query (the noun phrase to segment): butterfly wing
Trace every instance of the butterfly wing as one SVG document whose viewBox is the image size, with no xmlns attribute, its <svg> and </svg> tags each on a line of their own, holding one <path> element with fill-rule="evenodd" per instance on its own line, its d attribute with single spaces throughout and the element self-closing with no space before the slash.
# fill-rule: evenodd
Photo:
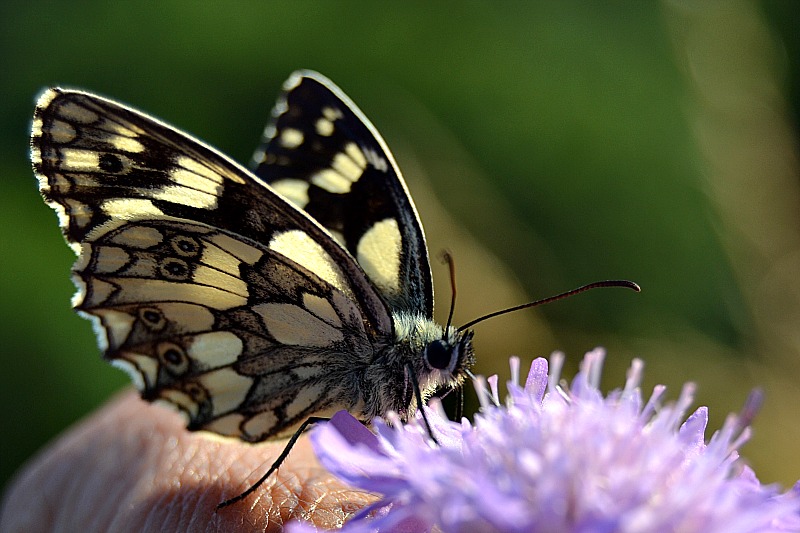
<svg viewBox="0 0 800 533">
<path fill-rule="evenodd" d="M 32 161 L 45 201 L 58 212 L 64 236 L 79 256 L 73 271 L 78 290 L 73 304 L 96 322 L 106 357 L 129 371 L 146 399 L 165 401 L 187 415 L 191 429 L 207 429 L 253 441 L 284 434 L 310 415 L 352 406 L 354 384 L 341 381 L 340 374 L 372 357 L 371 343 L 391 338 L 393 330 L 388 308 L 355 261 L 318 223 L 283 199 L 252 174 L 204 144 L 152 118 L 114 102 L 84 92 L 49 89 L 39 99 L 32 126 Z"/>
<path fill-rule="evenodd" d="M 433 293 L 430 267 L 424 235 L 418 216 L 395 161 L 378 132 L 349 98 L 328 79 L 315 72 L 300 71 L 293 74 L 284 86 L 284 92 L 273 112 L 273 122 L 266 128 L 263 143 L 254 156 L 255 173 L 329 230 L 355 258 L 392 309 L 406 311 L 430 318 L 433 312 Z"/>
</svg>

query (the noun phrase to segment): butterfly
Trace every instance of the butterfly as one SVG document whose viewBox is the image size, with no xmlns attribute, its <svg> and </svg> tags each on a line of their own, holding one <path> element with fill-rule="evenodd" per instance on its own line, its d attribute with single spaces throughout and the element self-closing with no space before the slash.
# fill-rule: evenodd
<svg viewBox="0 0 800 533">
<path fill-rule="evenodd" d="M 475 361 L 471 330 L 438 325 L 433 319 L 433 288 L 427 246 L 418 214 L 393 157 L 375 127 L 340 89 L 317 72 L 299 71 L 289 76 L 249 170 L 202 142 L 146 114 L 91 93 L 51 87 L 39 97 L 32 124 L 31 159 L 44 201 L 57 212 L 62 232 L 78 257 L 72 271 L 77 290 L 72 302 L 77 312 L 93 321 L 104 358 L 127 372 L 145 400 L 167 404 L 184 415 L 189 430 L 203 430 L 252 442 L 292 435 L 308 420 L 346 410 L 364 422 L 393 410 L 406 421 L 436 389 L 459 386 Z"/>
</svg>

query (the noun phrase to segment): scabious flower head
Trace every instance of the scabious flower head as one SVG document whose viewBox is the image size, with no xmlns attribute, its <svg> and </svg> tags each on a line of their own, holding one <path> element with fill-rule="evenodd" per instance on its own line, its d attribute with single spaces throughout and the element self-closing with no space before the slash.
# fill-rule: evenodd
<svg viewBox="0 0 800 533">
<path fill-rule="evenodd" d="M 348 532 L 425 532 L 435 527 L 444 532 L 761 532 L 800 531 L 800 484 L 788 492 L 760 484 L 751 469 L 739 463 L 737 448 L 749 437 L 749 420 L 755 409 L 749 404 L 741 416 L 731 416 L 706 444 L 707 408 L 701 407 L 686 418 L 694 387 L 686 384 L 676 402 L 662 407 L 665 388 L 658 385 L 646 403 L 640 393 L 642 362 L 633 361 L 624 387 L 604 396 L 598 389 L 604 354 L 599 350 L 588 353 L 570 387 L 560 383 L 561 355 L 553 356 L 550 369 L 545 359 L 534 360 L 524 387 L 519 384 L 519 359 L 511 358 L 512 379 L 508 384 L 508 400 L 500 406 L 496 378 L 476 384 L 482 406 L 473 423 L 448 421 L 440 406 L 425 410 L 439 445 L 433 443 L 419 417 L 405 426 L 395 417 L 374 421 L 375 435 L 344 411 L 312 433 L 312 443 L 322 464 L 345 482 L 383 497 L 353 517 L 342 529 Z M 293 532 L 308 531 L 303 524 L 293 524 Z"/>
</svg>

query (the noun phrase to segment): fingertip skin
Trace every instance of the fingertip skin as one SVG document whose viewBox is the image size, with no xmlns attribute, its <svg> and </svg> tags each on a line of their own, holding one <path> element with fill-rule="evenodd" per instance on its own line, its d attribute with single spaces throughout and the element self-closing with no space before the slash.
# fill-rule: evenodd
<svg viewBox="0 0 800 533">
<path fill-rule="evenodd" d="M 3 496 L 0 532 L 143 531 L 281 531 L 284 523 L 296 518 L 310 519 L 319 526 L 329 528 L 341 523 L 347 515 L 368 502 L 367 497 L 346 490 L 319 466 L 305 437 L 300 440 L 274 479 L 240 504 L 219 512 L 214 511 L 219 502 L 247 488 L 282 450 L 284 442 L 276 441 L 255 446 L 232 439 L 224 439 L 186 431 L 182 417 L 170 411 L 144 402 L 132 391 L 127 391 L 69 429 L 29 461 L 16 475 Z"/>
</svg>

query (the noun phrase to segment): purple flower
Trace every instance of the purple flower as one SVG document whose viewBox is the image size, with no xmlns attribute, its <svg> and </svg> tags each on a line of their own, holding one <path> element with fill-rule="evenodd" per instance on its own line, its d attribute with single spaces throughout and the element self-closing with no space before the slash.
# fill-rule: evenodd
<svg viewBox="0 0 800 533">
<path fill-rule="evenodd" d="M 557 532 L 755 532 L 800 531 L 800 485 L 782 494 L 777 486 L 761 485 L 752 470 L 739 463 L 737 449 L 747 440 L 758 395 L 753 395 L 741 416 L 729 416 L 724 426 L 705 443 L 708 410 L 703 406 L 685 419 L 695 387 L 686 384 L 675 404 L 660 405 L 666 388 L 657 385 L 646 404 L 639 389 L 643 364 L 634 360 L 624 387 L 604 396 L 598 389 L 604 356 L 600 349 L 586 354 L 579 373 L 568 387 L 559 381 L 563 355 L 553 355 L 550 370 L 545 359 L 534 360 L 524 388 L 519 383 L 519 359 L 511 358 L 512 381 L 508 383 L 509 399 L 501 407 L 495 378 L 475 383 L 483 406 L 474 423 L 449 421 L 438 404 L 426 410 L 439 446 L 431 442 L 419 418 L 403 426 L 394 415 L 374 422 L 375 435 L 344 411 L 336 414 L 329 423 L 315 430 L 311 438 L 320 461 L 335 475 L 355 487 L 382 495 L 380 500 L 358 513 L 342 529 L 348 532 L 423 532 L 436 526 L 440 531 Z M 291 532 L 311 531 L 304 524 L 292 524 Z"/>
</svg>

